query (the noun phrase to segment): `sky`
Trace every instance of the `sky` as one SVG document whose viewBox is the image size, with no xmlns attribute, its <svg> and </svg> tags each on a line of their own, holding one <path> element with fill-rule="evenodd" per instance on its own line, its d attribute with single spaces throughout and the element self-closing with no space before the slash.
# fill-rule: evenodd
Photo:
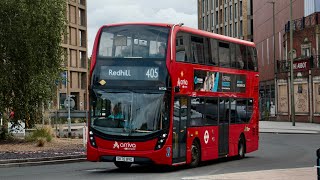
<svg viewBox="0 0 320 180">
<path fill-rule="evenodd" d="M 99 28 L 103 25 L 112 23 L 127 22 L 155 22 L 170 23 L 174 24 L 183 22 L 185 26 L 197 28 L 197 0 L 87 0 L 87 11 L 88 39 L 88 57 L 91 57 L 94 40 L 97 32 Z"/>
</svg>

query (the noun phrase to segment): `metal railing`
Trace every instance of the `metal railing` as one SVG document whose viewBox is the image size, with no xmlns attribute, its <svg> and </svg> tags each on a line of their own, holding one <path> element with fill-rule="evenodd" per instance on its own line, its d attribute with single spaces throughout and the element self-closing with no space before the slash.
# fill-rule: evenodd
<svg viewBox="0 0 320 180">
<path fill-rule="evenodd" d="M 320 55 L 316 55 L 314 56 L 295 58 L 293 62 L 303 60 L 309 60 L 309 65 L 310 69 L 320 68 Z M 277 67 L 278 73 L 290 72 L 290 60 L 277 60 Z"/>
<path fill-rule="evenodd" d="M 296 31 L 302 30 L 308 27 L 311 27 L 315 25 L 320 24 L 319 19 L 320 21 L 320 13 L 318 12 L 317 12 L 305 17 L 303 17 L 299 19 L 293 20 L 293 30 Z M 285 31 L 286 33 L 290 32 L 290 21 L 288 21 L 285 25 Z"/>
</svg>

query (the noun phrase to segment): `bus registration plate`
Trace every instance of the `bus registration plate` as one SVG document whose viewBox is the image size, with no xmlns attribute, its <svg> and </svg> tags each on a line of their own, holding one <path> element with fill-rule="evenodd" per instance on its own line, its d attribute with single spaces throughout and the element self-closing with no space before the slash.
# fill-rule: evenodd
<svg viewBox="0 0 320 180">
<path fill-rule="evenodd" d="M 134 162 L 134 157 L 128 157 L 116 156 L 116 161 L 120 161 L 129 162 Z"/>
</svg>

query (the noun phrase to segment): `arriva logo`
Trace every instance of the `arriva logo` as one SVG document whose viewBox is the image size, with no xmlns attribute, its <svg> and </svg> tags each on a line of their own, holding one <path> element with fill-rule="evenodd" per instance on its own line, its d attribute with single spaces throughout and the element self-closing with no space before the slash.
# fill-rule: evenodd
<svg viewBox="0 0 320 180">
<path fill-rule="evenodd" d="M 118 148 L 116 149 L 120 149 L 120 147 L 124 149 L 125 150 L 136 150 L 136 145 L 137 144 L 128 142 L 126 143 L 118 143 L 116 140 L 113 146 L 113 149 Z"/>
<path fill-rule="evenodd" d="M 182 79 L 178 78 L 177 85 L 178 86 L 182 88 L 187 88 L 188 86 L 188 80 L 184 79 Z"/>
<path fill-rule="evenodd" d="M 116 140 L 113 146 L 113 150 L 115 148 L 119 149 L 119 145 L 117 141 Z"/>
</svg>

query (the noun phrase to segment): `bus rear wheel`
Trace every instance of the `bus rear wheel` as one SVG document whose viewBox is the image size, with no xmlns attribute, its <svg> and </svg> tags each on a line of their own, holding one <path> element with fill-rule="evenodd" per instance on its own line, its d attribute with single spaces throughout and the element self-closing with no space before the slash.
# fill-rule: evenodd
<svg viewBox="0 0 320 180">
<path fill-rule="evenodd" d="M 200 162 L 201 155 L 201 151 L 199 143 L 197 141 L 193 141 L 193 143 L 191 149 L 191 155 L 192 159 L 190 164 L 190 168 L 191 167 L 193 168 L 198 166 Z"/>
<path fill-rule="evenodd" d="M 131 167 L 132 163 L 124 162 L 114 162 L 115 166 L 116 166 L 120 169 L 124 169 L 122 170 L 129 169 Z"/>
<path fill-rule="evenodd" d="M 245 141 L 243 136 L 241 136 L 239 140 L 238 147 L 238 159 L 243 159 L 245 156 L 246 149 L 245 146 Z"/>
</svg>

